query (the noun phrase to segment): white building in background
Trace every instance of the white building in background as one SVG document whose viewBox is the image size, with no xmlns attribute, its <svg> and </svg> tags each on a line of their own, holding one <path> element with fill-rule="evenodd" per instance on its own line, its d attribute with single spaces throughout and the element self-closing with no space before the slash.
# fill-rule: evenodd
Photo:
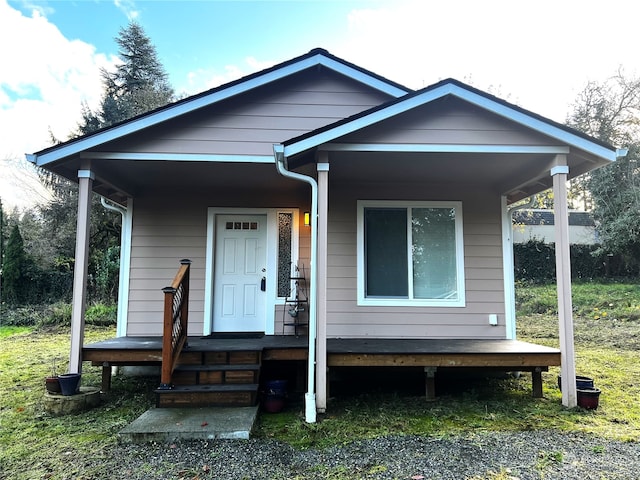
<svg viewBox="0 0 640 480">
<path fill-rule="evenodd" d="M 555 227 L 554 214 L 553 210 L 537 209 L 526 209 L 517 211 L 513 215 L 513 235 L 514 243 L 518 244 L 527 243 L 528 241 L 535 240 L 545 243 L 555 243 Z M 570 244 L 574 244 L 591 245 L 600 243 L 594 220 L 591 213 L 582 211 L 569 211 L 569 238 Z"/>
</svg>

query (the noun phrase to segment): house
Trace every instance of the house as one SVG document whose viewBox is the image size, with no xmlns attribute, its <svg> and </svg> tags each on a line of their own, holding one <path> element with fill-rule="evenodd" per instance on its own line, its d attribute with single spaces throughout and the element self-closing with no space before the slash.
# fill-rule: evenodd
<svg viewBox="0 0 640 480">
<path fill-rule="evenodd" d="M 432 395 L 435 370 L 443 366 L 490 366 L 533 371 L 534 393 L 542 394 L 540 370 L 561 363 L 564 378 L 575 376 L 568 254 L 566 180 L 616 160 L 616 148 L 450 78 L 415 92 L 318 48 L 304 55 L 97 132 L 27 156 L 32 163 L 80 184 L 70 370 L 79 372 L 84 359 L 109 364 L 159 361 L 158 352 L 143 354 L 149 344 L 180 347 L 185 339 L 171 339 L 171 331 L 185 328 L 177 319 L 188 316 L 189 352 L 162 357 L 164 386 L 171 391 L 174 366 L 205 341 L 200 337 L 231 332 L 264 333 L 263 359 L 295 358 L 307 362 L 306 419 L 310 421 L 327 406 L 327 369 L 347 365 L 424 366 L 428 395 Z M 516 341 L 510 205 L 549 187 L 554 188 L 558 261 L 558 288 L 561 349 L 557 350 Z M 121 285 L 119 299 L 118 338 L 104 348 L 102 357 L 83 343 L 89 198 L 92 190 L 123 214 Z M 576 406 L 576 391 L 571 385 L 563 391 L 563 404 Z M 182 258 L 186 260 L 163 302 L 161 289 L 170 283 Z M 196 375 L 220 377 L 215 363 Z M 231 348 L 224 355 L 224 365 L 239 361 Z M 249 365 L 261 361 L 260 355 L 242 355 Z M 211 355 L 197 351 L 197 363 Z M 232 366 L 223 375 L 245 367 Z"/>
<path fill-rule="evenodd" d="M 513 240 L 514 244 L 526 243 L 533 240 L 545 243 L 555 243 L 555 218 L 553 210 L 539 209 L 524 209 L 514 212 L 513 217 L 514 222 L 513 233 Z M 569 233 L 569 243 L 572 245 L 595 245 L 600 243 L 594 219 L 590 212 L 580 211 L 569 211 L 568 215 Z"/>
</svg>

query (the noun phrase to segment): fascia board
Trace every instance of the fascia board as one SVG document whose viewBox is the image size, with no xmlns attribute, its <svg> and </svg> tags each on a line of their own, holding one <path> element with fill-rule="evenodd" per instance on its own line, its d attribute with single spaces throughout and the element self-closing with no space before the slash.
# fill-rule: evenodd
<svg viewBox="0 0 640 480">
<path fill-rule="evenodd" d="M 330 58 L 320 55 L 318 59 L 316 59 L 317 63 L 362 83 L 366 85 L 396 98 L 406 95 L 408 91 L 399 88 L 351 67 Z"/>
<path fill-rule="evenodd" d="M 471 91 L 462 88 L 458 86 L 453 85 L 452 94 L 475 105 L 543 134 L 559 140 L 571 146 L 588 152 L 612 162 L 616 160 L 617 154 L 615 150 L 597 144 L 549 123 L 531 116 Z"/>
<path fill-rule="evenodd" d="M 320 54 L 310 57 L 280 68 L 200 97 L 176 105 L 123 124 L 112 129 L 69 144 L 40 155 L 27 155 L 27 159 L 39 166 L 43 166 L 63 158 L 117 139 L 183 115 L 281 79 L 318 65 L 322 65 L 328 68 L 385 93 L 397 98 L 407 94 L 405 90 L 396 87 L 349 66 Z"/>
</svg>

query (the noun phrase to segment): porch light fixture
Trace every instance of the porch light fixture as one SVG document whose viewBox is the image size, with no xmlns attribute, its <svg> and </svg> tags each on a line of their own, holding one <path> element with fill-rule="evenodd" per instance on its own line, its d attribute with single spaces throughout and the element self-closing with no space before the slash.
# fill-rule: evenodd
<svg viewBox="0 0 640 480">
<path fill-rule="evenodd" d="M 310 212 L 304 212 L 304 225 L 306 226 L 310 226 Z"/>
</svg>

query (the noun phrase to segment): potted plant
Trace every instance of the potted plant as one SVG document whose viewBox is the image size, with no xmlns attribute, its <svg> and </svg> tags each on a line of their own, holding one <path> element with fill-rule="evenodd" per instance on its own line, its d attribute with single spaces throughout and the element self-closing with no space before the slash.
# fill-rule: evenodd
<svg viewBox="0 0 640 480">
<path fill-rule="evenodd" d="M 79 388 L 80 384 L 81 374 L 79 373 L 65 373 L 58 376 L 59 381 L 62 395 L 69 396 L 78 393 Z"/>
<path fill-rule="evenodd" d="M 61 394 L 61 389 L 58 374 L 57 374 L 55 358 L 52 361 L 52 366 L 51 375 L 45 377 L 45 387 L 47 392 L 51 394 Z"/>
</svg>

